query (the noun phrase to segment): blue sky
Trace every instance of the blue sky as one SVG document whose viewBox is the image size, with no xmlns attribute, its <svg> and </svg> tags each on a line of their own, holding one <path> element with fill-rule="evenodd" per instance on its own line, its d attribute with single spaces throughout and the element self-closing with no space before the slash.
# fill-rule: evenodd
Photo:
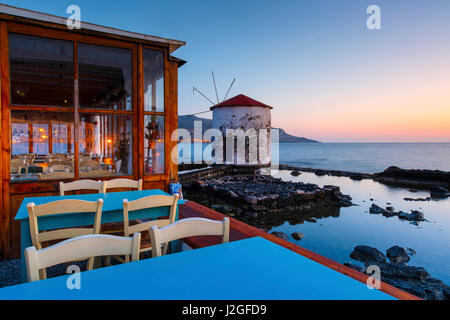
<svg viewBox="0 0 450 320">
<path fill-rule="evenodd" d="M 223 97 L 232 79 L 237 79 L 230 96 L 243 93 L 274 107 L 272 117 L 274 126 L 285 128 L 289 133 L 327 141 L 450 141 L 450 0 L 317 0 L 313 1 L 287 0 L 248 0 L 210 1 L 202 0 L 166 1 L 159 0 L 97 1 L 57 1 L 15 0 L 2 3 L 63 16 L 68 5 L 77 3 L 81 8 L 83 21 L 154 35 L 187 41 L 187 45 L 173 54 L 189 62 L 179 70 L 179 111 L 181 115 L 208 110 L 209 104 L 191 90 L 194 85 L 212 98 L 215 97 L 210 71 L 215 71 L 220 97 Z M 375 3 L 381 7 L 382 30 L 367 30 L 366 25 L 366 7 Z"/>
</svg>

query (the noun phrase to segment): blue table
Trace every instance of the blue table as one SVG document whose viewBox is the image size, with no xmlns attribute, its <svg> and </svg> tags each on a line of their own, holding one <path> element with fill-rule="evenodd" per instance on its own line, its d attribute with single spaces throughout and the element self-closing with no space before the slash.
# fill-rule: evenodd
<svg viewBox="0 0 450 320">
<path fill-rule="evenodd" d="M 68 290 L 66 284 L 68 275 L 0 289 L 0 299 L 156 299 L 195 300 L 199 299 L 212 300 L 265 300 L 330 299 L 363 299 L 390 300 L 394 298 L 380 291 L 368 289 L 366 285 L 265 239 L 258 237 L 199 249 L 186 251 L 160 257 L 88 271 L 81 273 L 81 290 Z"/>
<path fill-rule="evenodd" d="M 75 199 L 89 201 L 96 201 L 100 198 L 104 200 L 102 216 L 102 223 L 120 222 L 123 221 L 123 199 L 127 199 L 130 201 L 153 195 L 170 195 L 167 193 L 158 189 L 152 190 L 118 192 L 99 194 L 100 193 L 77 195 L 36 197 L 24 198 L 20 207 L 16 215 L 15 220 L 19 220 L 21 224 L 21 282 L 27 281 L 26 268 L 26 264 L 24 256 L 24 250 L 28 247 L 32 246 L 27 208 L 27 204 L 32 202 L 38 205 L 60 200 Z M 38 218 L 39 230 L 45 230 L 93 225 L 95 213 L 76 213 L 74 214 L 64 214 L 48 216 Z M 138 211 L 131 213 L 130 219 L 140 219 L 155 218 L 169 215 L 169 207 L 162 207 Z M 178 204 L 184 204 L 184 200 L 179 200 Z"/>
</svg>

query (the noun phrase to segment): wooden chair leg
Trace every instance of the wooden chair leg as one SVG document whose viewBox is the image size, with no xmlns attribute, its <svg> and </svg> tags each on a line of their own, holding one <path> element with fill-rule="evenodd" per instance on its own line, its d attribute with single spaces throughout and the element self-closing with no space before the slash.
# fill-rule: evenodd
<svg viewBox="0 0 450 320">
<path fill-rule="evenodd" d="M 93 270 L 95 257 L 92 257 L 88 259 L 86 270 Z"/>
<path fill-rule="evenodd" d="M 46 269 L 41 269 L 40 271 L 39 269 L 39 274 L 40 280 L 48 279 L 47 278 L 47 276 Z"/>
</svg>

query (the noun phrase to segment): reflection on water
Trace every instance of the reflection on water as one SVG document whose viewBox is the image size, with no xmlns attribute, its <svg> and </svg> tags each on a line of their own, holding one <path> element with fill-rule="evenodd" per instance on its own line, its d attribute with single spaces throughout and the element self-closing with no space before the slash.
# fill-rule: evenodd
<svg viewBox="0 0 450 320">
<path fill-rule="evenodd" d="M 424 267 L 434 277 L 450 285 L 450 270 L 448 266 L 450 262 L 450 199 L 425 202 L 409 202 L 402 199 L 406 197 L 415 198 L 426 198 L 430 192 L 422 191 L 413 193 L 405 189 L 389 187 L 371 180 L 354 181 L 346 177 L 317 176 L 312 173 L 303 173 L 297 177 L 290 176 L 290 171 L 280 171 L 272 175 L 287 181 L 299 181 L 316 184 L 320 186 L 332 184 L 339 186 L 344 194 L 352 195 L 354 206 L 340 209 L 340 214 L 325 212 L 318 216 L 317 222 L 302 221 L 291 218 L 287 218 L 285 223 L 280 226 L 272 227 L 268 232 L 281 231 L 289 235 L 294 232 L 300 232 L 306 235 L 302 240 L 296 241 L 290 237 L 290 241 L 341 263 L 351 261 L 349 255 L 355 246 L 363 244 L 375 247 L 383 252 L 394 245 L 415 249 L 417 253 L 408 264 Z M 386 218 L 381 215 L 368 214 L 372 202 L 384 208 L 390 203 L 397 211 L 401 210 L 407 212 L 411 210 L 421 210 L 429 222 L 423 222 L 415 226 L 406 221 L 400 220 L 396 217 Z"/>
</svg>

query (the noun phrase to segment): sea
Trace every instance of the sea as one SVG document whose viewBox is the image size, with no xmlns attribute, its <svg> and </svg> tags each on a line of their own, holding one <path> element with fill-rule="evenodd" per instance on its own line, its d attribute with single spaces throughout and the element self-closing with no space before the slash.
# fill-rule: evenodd
<svg viewBox="0 0 450 320">
<path fill-rule="evenodd" d="M 389 186 L 370 180 L 355 181 L 347 177 L 317 176 L 313 173 L 305 172 L 295 178 L 286 170 L 273 171 L 272 175 L 283 180 L 316 184 L 321 187 L 325 185 L 335 185 L 340 187 L 341 192 L 352 197 L 354 206 L 341 208 L 336 212 L 320 214 L 315 220 L 300 222 L 296 219 L 282 222 L 278 225 L 272 226 L 268 232 L 280 231 L 289 235 L 289 241 L 341 263 L 350 262 L 356 264 L 349 256 L 356 245 L 369 245 L 385 253 L 388 248 L 395 245 L 413 249 L 416 253 L 408 264 L 425 268 L 432 276 L 450 285 L 450 199 L 416 202 L 407 201 L 403 198 L 425 198 L 429 196 L 429 191 L 417 191 Z M 426 169 L 450 171 L 450 143 L 329 143 L 309 144 L 281 143 L 277 151 L 276 146 L 272 146 L 272 163 L 278 159 L 280 163 L 296 166 L 367 173 L 381 172 L 390 166 L 396 166 L 407 169 Z M 369 209 L 373 202 L 382 207 L 393 206 L 396 211 L 405 211 L 418 210 L 423 212 L 427 221 L 414 225 L 395 217 L 387 218 L 381 215 L 370 214 Z M 198 160 L 210 158 L 210 146 L 206 145 L 192 146 L 190 160 Z M 297 241 L 290 235 L 295 232 L 304 233 L 306 237 Z M 181 155 L 180 162 L 188 160 Z M 197 147 L 196 158 L 193 151 Z"/>
<path fill-rule="evenodd" d="M 312 143 L 308 144 L 292 143 L 279 143 L 279 163 L 287 164 L 295 166 L 348 171 L 366 173 L 371 173 L 380 172 L 391 166 L 395 166 L 406 169 L 424 169 L 450 171 L 450 143 Z M 272 153 L 276 158 L 276 146 L 273 146 Z"/>
</svg>

